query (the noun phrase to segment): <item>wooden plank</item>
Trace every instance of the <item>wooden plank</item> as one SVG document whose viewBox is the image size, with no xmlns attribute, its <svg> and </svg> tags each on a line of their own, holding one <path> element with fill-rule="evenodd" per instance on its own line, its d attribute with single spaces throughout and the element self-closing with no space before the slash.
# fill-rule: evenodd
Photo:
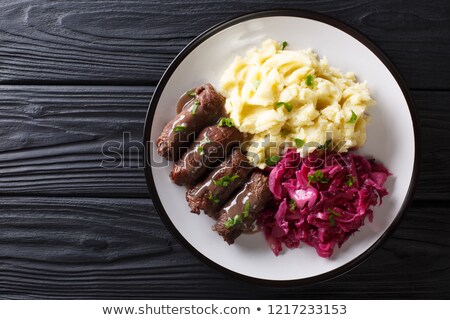
<svg viewBox="0 0 450 320">
<path fill-rule="evenodd" d="M 450 276 L 448 269 L 450 262 L 450 217 L 448 213 L 448 202 L 415 202 L 412 209 L 407 213 L 398 230 L 369 260 L 343 276 L 321 284 L 300 288 L 276 289 L 258 287 L 232 279 L 204 265 L 172 239 L 158 217 L 150 201 L 145 199 L 81 198 L 2 197 L 0 201 L 0 222 L 2 229 L 0 236 L 0 298 L 218 298 L 276 298 L 315 299 L 358 298 L 450 298 Z"/>
<path fill-rule="evenodd" d="M 0 86 L 0 179 L 0 195 L 53 195 L 120 197 L 148 197 L 141 161 L 142 149 L 141 143 L 144 119 L 154 87 L 52 86 Z M 450 92 L 415 91 L 414 95 L 422 124 L 423 162 L 416 199 L 443 199 L 450 200 L 450 173 L 448 169 L 450 149 L 443 141 L 450 141 L 450 127 L 447 101 L 450 101 Z M 118 150 L 124 157 L 123 167 L 116 167 L 109 163 L 107 168 L 101 167 L 101 162 L 117 155 L 110 153 L 102 154 L 102 148 L 104 144 L 115 146 L 116 141 L 124 141 Z"/>
<path fill-rule="evenodd" d="M 284 8 L 306 9 L 327 14 L 348 23 L 368 36 L 382 48 L 403 73 L 410 87 L 450 89 L 450 61 L 447 56 L 450 49 L 450 7 L 447 0 L 428 2 L 413 1 L 405 5 L 404 1 L 365 1 L 361 2 L 324 0 L 320 1 L 292 0 L 280 1 L 251 0 L 229 1 L 145 1 L 94 1 L 83 0 L 75 2 L 60 0 L 51 1 L 37 0 L 7 0 L 0 3 L 0 84 L 48 84 L 53 83 L 64 84 L 135 84 L 148 85 L 157 83 L 165 69 L 178 52 L 196 36 L 213 25 L 234 17 L 257 10 Z"/>
<path fill-rule="evenodd" d="M 105 87 L 97 86 L 87 87 L 75 86 L 69 87 L 59 86 L 45 87 L 35 86 L 29 87 L 10 86 L 0 89 L 0 110 L 1 114 L 0 137 L 0 194 L 26 194 L 30 192 L 35 194 L 92 195 L 112 196 L 123 195 L 134 197 L 146 195 L 145 180 L 140 159 L 142 155 L 142 140 L 143 124 L 153 87 Z M 102 152 L 103 145 L 113 146 L 125 140 L 120 150 L 128 150 L 123 155 L 123 164 L 120 168 L 101 167 L 103 160 L 109 160 Z"/>
</svg>

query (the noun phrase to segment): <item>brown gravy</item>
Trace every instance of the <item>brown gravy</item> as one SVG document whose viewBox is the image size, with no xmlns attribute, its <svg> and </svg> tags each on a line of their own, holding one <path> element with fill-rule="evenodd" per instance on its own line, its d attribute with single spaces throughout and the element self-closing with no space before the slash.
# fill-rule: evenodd
<svg viewBox="0 0 450 320">
<path fill-rule="evenodd" d="M 194 102 L 195 98 L 187 94 L 187 92 L 180 96 L 176 106 L 176 111 L 178 115 L 183 109 L 191 107 Z"/>
</svg>

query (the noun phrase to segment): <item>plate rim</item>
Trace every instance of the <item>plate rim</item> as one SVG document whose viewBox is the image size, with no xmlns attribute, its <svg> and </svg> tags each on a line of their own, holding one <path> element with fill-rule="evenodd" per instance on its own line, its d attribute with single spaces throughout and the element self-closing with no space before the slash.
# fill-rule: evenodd
<svg viewBox="0 0 450 320">
<path fill-rule="evenodd" d="M 255 284 L 265 286 L 288 287 L 314 284 L 335 278 L 348 272 L 369 258 L 389 237 L 396 229 L 412 201 L 417 185 L 421 155 L 420 144 L 420 129 L 415 104 L 405 80 L 386 54 L 366 36 L 346 23 L 321 13 L 299 9 L 277 9 L 252 12 L 218 23 L 200 34 L 184 47 L 180 53 L 174 58 L 163 74 L 155 89 L 147 110 L 143 133 L 143 139 L 144 151 L 143 156 L 145 177 L 150 197 L 157 212 L 166 227 L 175 239 L 201 261 L 214 269 L 234 278 Z M 273 16 L 285 16 L 309 19 L 325 23 L 346 33 L 360 42 L 377 56 L 393 76 L 400 88 L 408 106 L 412 121 L 414 137 L 414 162 L 411 180 L 405 197 L 395 218 L 383 234 L 365 251 L 340 267 L 318 275 L 301 279 L 285 280 L 271 280 L 245 275 L 222 266 L 201 253 L 184 238 L 171 221 L 160 200 L 153 178 L 151 166 L 147 161 L 149 153 L 147 137 L 150 135 L 155 111 L 161 95 L 168 81 L 178 66 L 193 50 L 207 39 L 224 30 L 238 24 L 246 21 Z"/>
</svg>

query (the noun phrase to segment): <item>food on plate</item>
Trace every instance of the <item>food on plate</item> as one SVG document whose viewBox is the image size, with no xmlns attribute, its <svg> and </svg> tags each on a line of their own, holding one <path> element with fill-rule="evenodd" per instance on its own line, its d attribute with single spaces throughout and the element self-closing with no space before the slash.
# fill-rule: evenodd
<svg viewBox="0 0 450 320">
<path fill-rule="evenodd" d="M 246 156 L 241 152 L 240 148 L 236 148 L 232 152 L 230 156 L 209 174 L 207 178 L 186 192 L 186 199 L 192 212 L 199 214 L 201 209 L 209 216 L 217 218 L 219 210 L 227 200 L 231 197 L 234 192 L 242 187 L 247 181 L 249 175 L 255 168 L 248 163 Z"/>
<path fill-rule="evenodd" d="M 250 231 L 254 228 L 254 224 L 259 215 L 271 198 L 271 192 L 269 188 L 268 178 L 259 170 L 257 170 L 252 173 L 249 180 L 241 190 L 223 206 L 222 210 L 220 211 L 218 220 L 213 229 L 221 235 L 228 244 L 233 244 L 237 237 L 239 237 L 244 231 Z"/>
<path fill-rule="evenodd" d="M 207 172 L 219 163 L 229 154 L 233 147 L 241 143 L 244 135 L 238 130 L 232 126 L 221 125 L 220 123 L 204 128 L 199 134 L 195 141 L 187 151 L 174 165 L 170 175 L 173 182 L 179 185 L 183 185 L 192 186 L 208 173 Z"/>
<path fill-rule="evenodd" d="M 325 58 L 320 59 L 311 49 L 303 50 L 290 50 L 289 46 L 273 40 L 265 40 L 260 48 L 254 48 L 248 51 L 246 57 L 236 57 L 234 61 L 225 71 L 220 82 L 221 92 L 226 98 L 225 109 L 239 130 L 253 135 L 246 154 L 254 164 L 261 168 L 266 167 L 266 160 L 273 156 L 278 156 L 282 149 L 276 146 L 288 142 L 302 153 L 304 148 L 310 152 L 326 143 L 329 138 L 326 133 L 331 133 L 332 140 L 339 146 L 339 153 L 364 145 L 366 138 L 366 125 L 368 118 L 365 111 L 373 102 L 366 84 L 358 82 L 354 74 L 350 72 L 344 74 L 337 69 L 329 66 Z"/>
<path fill-rule="evenodd" d="M 203 85 L 182 95 L 176 107 L 177 116 L 166 125 L 157 141 L 157 153 L 175 162 L 169 176 L 175 184 L 187 187 L 186 200 L 192 212 L 198 214 L 202 211 L 216 221 L 212 229 L 230 245 L 243 233 L 262 231 L 274 254 L 278 256 L 284 247 L 297 248 L 303 243 L 315 248 L 319 256 L 329 258 L 337 244 L 338 248 L 367 221 L 373 222 L 373 206 L 382 203 L 382 198 L 388 194 L 385 183 L 390 173 L 382 164 L 353 153 L 353 149 L 361 148 L 366 141 L 367 107 L 374 103 L 365 83 L 359 83 L 352 72 L 344 73 L 330 66 L 325 58 L 321 59 L 310 49 L 291 51 L 286 44 L 267 39 L 260 48 L 249 49 L 245 58 L 237 57 L 222 76 L 220 94 L 209 84 Z"/>
<path fill-rule="evenodd" d="M 331 257 L 335 245 L 341 246 L 348 238 L 364 224 L 366 217 L 370 223 L 373 218 L 373 211 L 371 207 L 381 203 L 384 196 L 388 194 L 384 185 L 390 173 L 383 165 L 374 161 L 352 153 L 326 153 L 322 151 L 317 151 L 303 158 L 294 150 L 289 150 L 278 164 L 270 170 L 269 185 L 274 201 L 261 214 L 258 221 L 273 252 L 277 255 L 282 251 L 282 244 L 289 248 L 297 248 L 302 243 L 313 246 L 321 257 Z"/>
<path fill-rule="evenodd" d="M 170 160 L 176 161 L 183 153 L 194 139 L 197 134 L 205 127 L 213 124 L 225 114 L 224 106 L 225 98 L 220 94 L 209 84 L 205 84 L 195 89 L 196 90 L 188 94 L 193 97 L 190 102 L 186 103 L 184 108 L 177 115 L 174 119 L 167 123 L 158 139 L 156 143 L 158 154 Z"/>
<path fill-rule="evenodd" d="M 230 244 L 234 243 L 235 239 L 244 232 L 251 230 L 254 226 L 258 215 L 272 197 L 269 187 L 267 174 L 251 165 L 241 150 L 241 144 L 247 136 L 237 129 L 232 120 L 222 113 L 223 104 L 217 103 L 215 107 L 220 110 L 209 110 L 205 107 L 202 111 L 203 117 L 210 119 L 207 114 L 222 115 L 215 124 L 209 125 L 203 124 L 203 128 L 195 137 L 195 141 L 188 144 L 189 148 L 184 154 L 180 152 L 172 154 L 182 155 L 180 159 L 174 163 L 170 176 L 173 182 L 179 185 L 187 187 L 186 199 L 193 213 L 200 213 L 200 209 L 218 221 L 213 228 Z M 187 112 L 192 113 L 193 103 L 187 97 L 190 93 L 186 93 L 180 99 L 177 105 L 177 116 L 169 124 L 179 121 L 180 116 Z M 167 134 L 165 129 L 157 141 L 167 140 Z M 196 89 L 196 98 L 201 94 L 200 90 Z M 217 94 L 211 86 L 208 91 Z"/>
</svg>

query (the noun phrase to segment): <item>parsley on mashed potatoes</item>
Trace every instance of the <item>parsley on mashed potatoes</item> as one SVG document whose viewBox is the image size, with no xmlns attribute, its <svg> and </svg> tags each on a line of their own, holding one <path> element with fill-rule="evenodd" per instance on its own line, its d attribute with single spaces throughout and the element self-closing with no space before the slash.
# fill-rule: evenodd
<svg viewBox="0 0 450 320">
<path fill-rule="evenodd" d="M 279 145 L 290 141 L 302 154 L 305 147 L 311 153 L 317 146 L 326 144 L 331 132 L 332 140 L 336 143 L 343 142 L 339 152 L 346 152 L 349 148 L 362 146 L 365 142 L 366 136 L 365 128 L 368 118 L 365 114 L 366 108 L 373 103 L 366 84 L 357 82 L 355 75 L 350 72 L 343 74 L 337 68 L 329 67 L 326 58 L 320 59 L 311 49 L 295 51 L 274 40 L 265 40 L 261 47 L 250 49 L 245 57 L 236 57 L 234 61 L 225 71 L 220 82 L 221 92 L 226 98 L 226 109 L 238 130 L 252 135 L 247 148 L 247 156 L 257 167 L 264 168 L 267 161 L 278 155 Z"/>
</svg>

